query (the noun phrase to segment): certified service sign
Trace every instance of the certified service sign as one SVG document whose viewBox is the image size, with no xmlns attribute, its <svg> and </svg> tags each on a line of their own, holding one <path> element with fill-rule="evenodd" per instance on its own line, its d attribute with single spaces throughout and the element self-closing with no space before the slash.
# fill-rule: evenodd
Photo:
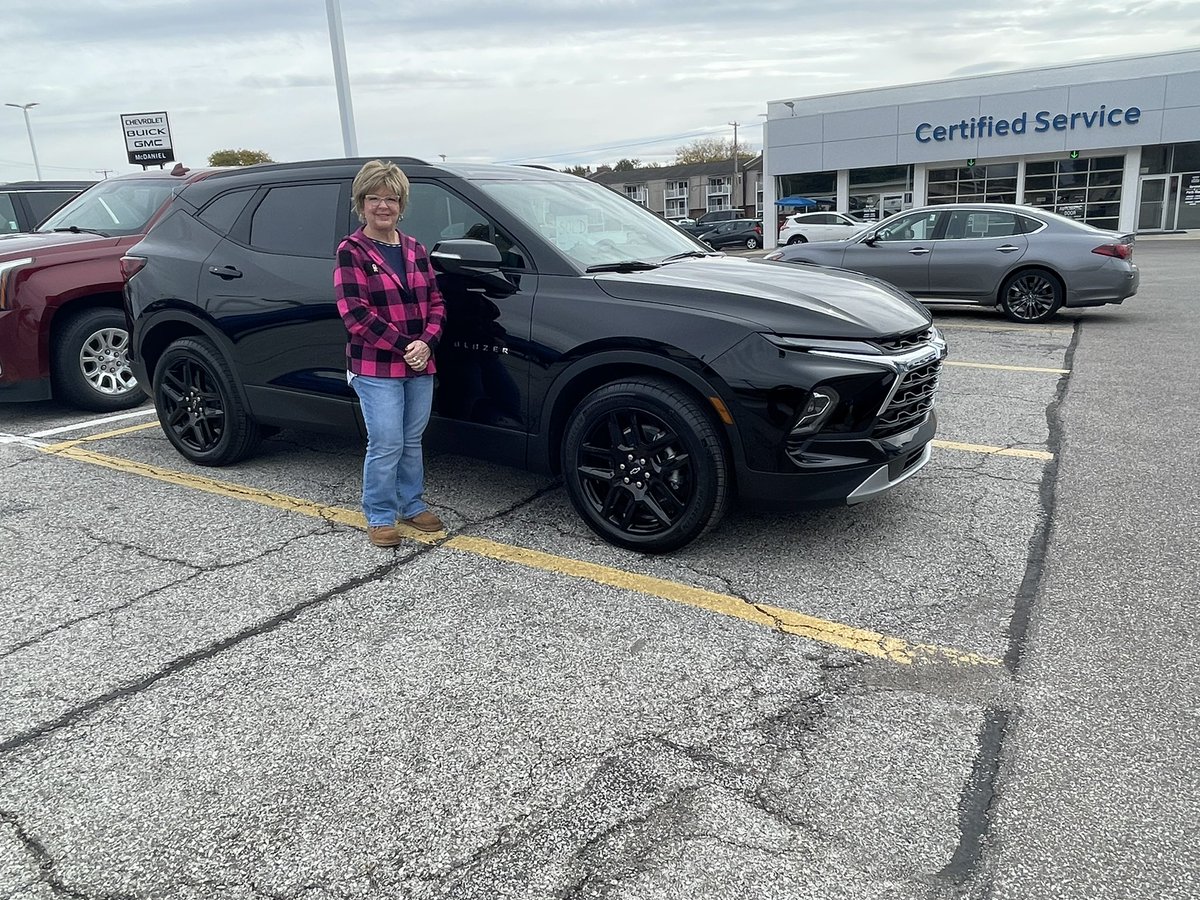
<svg viewBox="0 0 1200 900">
<path fill-rule="evenodd" d="M 120 117 L 127 147 L 128 161 L 132 164 L 146 165 L 158 163 L 174 162 L 174 157 L 168 121 L 167 112 L 153 112 L 149 113 L 124 114 Z"/>
</svg>

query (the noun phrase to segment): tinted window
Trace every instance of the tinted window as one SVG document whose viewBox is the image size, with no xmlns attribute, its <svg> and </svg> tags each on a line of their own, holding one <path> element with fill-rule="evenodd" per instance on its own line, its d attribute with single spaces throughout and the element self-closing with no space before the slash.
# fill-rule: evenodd
<svg viewBox="0 0 1200 900">
<path fill-rule="evenodd" d="M 332 257 L 340 238 L 338 234 L 340 185 L 334 183 L 279 186 L 271 188 L 254 213 L 251 222 L 250 244 L 257 249 L 297 256 Z"/>
<path fill-rule="evenodd" d="M 224 194 L 214 199 L 198 214 L 198 218 L 221 235 L 227 234 L 253 195 L 253 190 L 242 190 Z"/>
<path fill-rule="evenodd" d="M 24 195 L 30 208 L 34 222 L 41 222 L 60 206 L 76 194 L 76 191 L 32 191 Z"/>
<path fill-rule="evenodd" d="M 0 193 L 0 231 L 5 232 L 15 232 L 20 230 L 20 227 L 12 199 L 9 195 Z"/>
<path fill-rule="evenodd" d="M 501 266 L 511 268 L 526 268 L 526 262 L 522 253 L 512 240 L 488 217 L 460 197 L 437 183 L 423 182 L 412 182 L 409 202 L 400 225 L 400 230 L 414 237 L 430 251 L 439 241 L 463 238 L 482 240 L 494 244 L 502 254 Z"/>
</svg>

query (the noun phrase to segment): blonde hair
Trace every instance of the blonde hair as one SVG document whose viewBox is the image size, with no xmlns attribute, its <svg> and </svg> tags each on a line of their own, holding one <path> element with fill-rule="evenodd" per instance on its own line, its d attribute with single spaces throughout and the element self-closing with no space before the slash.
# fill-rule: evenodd
<svg viewBox="0 0 1200 900">
<path fill-rule="evenodd" d="M 394 163 L 375 159 L 364 164 L 355 177 L 352 186 L 352 198 L 354 210 L 360 221 L 365 223 L 364 207 L 366 195 L 374 193 L 387 192 L 394 194 L 399 200 L 399 212 L 402 217 L 407 207 L 410 191 L 409 181 L 400 168 Z"/>
</svg>

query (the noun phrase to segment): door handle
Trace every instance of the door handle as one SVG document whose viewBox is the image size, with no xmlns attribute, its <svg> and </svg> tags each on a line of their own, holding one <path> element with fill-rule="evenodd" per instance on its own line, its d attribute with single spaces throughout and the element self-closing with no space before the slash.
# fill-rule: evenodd
<svg viewBox="0 0 1200 900">
<path fill-rule="evenodd" d="M 208 269 L 209 273 L 216 275 L 226 280 L 241 278 L 243 273 L 239 270 L 232 266 L 219 267 L 211 265 Z"/>
<path fill-rule="evenodd" d="M 1008 244 L 995 248 L 994 249 L 998 252 L 1009 253 L 1014 252 L 1019 250 L 1020 248 L 1014 245 Z"/>
<path fill-rule="evenodd" d="M 913 248 L 906 252 L 912 255 L 918 256 L 927 254 L 931 252 L 928 248 Z"/>
</svg>

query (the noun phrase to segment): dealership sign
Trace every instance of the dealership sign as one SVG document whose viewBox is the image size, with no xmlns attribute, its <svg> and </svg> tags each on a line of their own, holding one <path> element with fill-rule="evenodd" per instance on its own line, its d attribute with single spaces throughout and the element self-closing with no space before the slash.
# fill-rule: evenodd
<svg viewBox="0 0 1200 900">
<path fill-rule="evenodd" d="M 171 162 L 175 160 L 166 111 L 149 113 L 122 114 L 120 118 L 127 148 L 128 160 L 131 164 L 149 165 Z"/>
<path fill-rule="evenodd" d="M 924 122 L 917 126 L 914 133 L 916 140 L 921 143 L 969 140 L 1054 131 L 1062 132 L 1137 125 L 1143 112 L 1137 106 L 1108 108 L 1104 103 L 1096 109 L 1053 114 L 1047 109 L 1032 114 L 1024 112 L 1010 119 L 986 115 L 944 124 Z"/>
</svg>

